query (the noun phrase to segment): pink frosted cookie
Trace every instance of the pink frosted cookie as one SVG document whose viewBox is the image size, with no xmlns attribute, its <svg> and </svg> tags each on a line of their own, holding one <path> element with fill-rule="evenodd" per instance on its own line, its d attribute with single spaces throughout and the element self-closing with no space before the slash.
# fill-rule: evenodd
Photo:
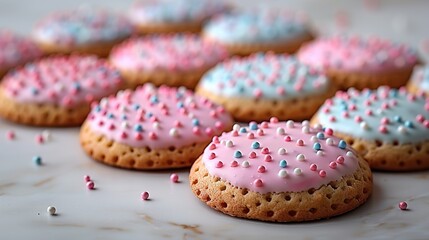
<svg viewBox="0 0 429 240">
<path fill-rule="evenodd" d="M 196 96 L 190 91 L 183 88 L 172 88 L 165 86 L 157 88 L 149 84 L 139 87 L 134 91 L 128 90 L 119 92 L 116 96 L 102 99 L 99 104 L 94 105 L 88 117 L 81 130 L 81 144 L 83 148 L 92 158 L 103 163 L 119 167 L 138 169 L 158 169 L 188 167 L 193 163 L 213 137 L 232 127 L 232 120 L 229 114 L 221 107 L 202 97 Z"/>
<path fill-rule="evenodd" d="M 90 109 L 90 102 L 116 92 L 123 84 L 118 72 L 111 67 L 105 60 L 93 56 L 89 56 L 71 55 L 73 56 L 56 56 L 45 58 L 35 62 L 27 64 L 23 67 L 6 75 L 0 85 L 0 116 L 11 121 L 23 124 L 39 126 L 67 126 L 80 125 L 84 120 Z"/>
<path fill-rule="evenodd" d="M 419 62 L 418 55 L 416 51 L 402 44 L 398 44 L 390 41 L 377 38 L 367 38 L 336 36 L 329 38 L 320 38 L 303 46 L 299 51 L 297 55 L 299 60 L 314 67 L 323 68 L 329 77 L 343 89 L 351 87 L 359 89 L 369 88 L 373 89 L 384 84 L 393 87 L 399 87 L 405 85 L 410 77 L 414 66 Z"/>
<path fill-rule="evenodd" d="M 6 72 L 12 68 L 16 67 L 25 63 L 33 60 L 41 56 L 42 54 L 37 45 L 28 39 L 25 38 L 8 31 L 0 31 L 0 49 L 1 47 L 0 56 L 0 77 L 3 77 Z"/>
<path fill-rule="evenodd" d="M 108 55 L 111 48 L 118 43 L 131 36 L 134 31 L 134 29 L 127 19 L 104 10 L 87 9 L 80 9 L 62 12 L 57 12 L 50 15 L 39 21 L 33 30 L 33 38 L 38 45 L 48 54 L 55 53 L 70 53 L 74 52 L 94 54 L 104 57 Z"/>
<path fill-rule="evenodd" d="M 275 118 L 271 118 L 270 122 L 263 122 L 259 125 L 254 122 L 245 127 L 235 125 L 232 131 L 214 138 L 202 155 L 194 164 L 191 170 L 190 179 L 191 188 L 197 197 L 211 207 L 232 216 L 268 221 L 285 222 L 313 220 L 330 217 L 344 213 L 353 209 L 364 203 L 372 192 L 372 176 L 368 164 L 339 138 L 332 136 L 332 131 L 323 131 L 321 127 L 311 128 L 308 122 L 296 123 L 292 121 L 280 122 Z"/>
<path fill-rule="evenodd" d="M 157 35 L 131 39 L 114 48 L 110 56 L 110 60 L 114 66 L 118 68 L 130 87 L 134 87 L 150 82 L 157 86 L 163 85 L 163 84 L 176 87 L 183 86 L 193 89 L 205 72 L 219 62 L 228 57 L 226 49 L 217 44 L 202 40 L 199 36 L 191 34 L 172 34 L 170 35 Z"/>
</svg>

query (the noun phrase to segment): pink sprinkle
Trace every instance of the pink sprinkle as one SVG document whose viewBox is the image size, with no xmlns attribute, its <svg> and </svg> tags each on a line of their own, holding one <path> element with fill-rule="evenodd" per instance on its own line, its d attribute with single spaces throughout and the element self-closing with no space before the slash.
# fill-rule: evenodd
<svg viewBox="0 0 429 240">
<path fill-rule="evenodd" d="M 42 144 L 44 143 L 44 139 L 42 135 L 39 134 L 38 136 L 37 134 L 35 139 L 37 143 Z"/>
<path fill-rule="evenodd" d="M 179 177 L 178 174 L 174 173 L 173 172 L 170 176 L 170 178 L 171 182 L 176 183 L 180 182 L 179 181 Z"/>
<path fill-rule="evenodd" d="M 266 162 L 271 162 L 272 160 L 272 156 L 270 155 L 265 155 L 264 160 Z"/>
<path fill-rule="evenodd" d="M 12 131 L 8 131 L 6 135 L 8 140 L 14 140 L 15 138 L 15 132 L 11 130 Z"/>
<path fill-rule="evenodd" d="M 218 129 L 223 129 L 224 128 L 224 124 L 222 122 L 218 121 L 215 123 L 215 127 Z"/>
<path fill-rule="evenodd" d="M 343 156 L 338 156 L 336 160 L 337 163 L 342 164 L 343 164 L 345 159 L 344 158 Z"/>
<path fill-rule="evenodd" d="M 404 201 L 403 201 L 398 204 L 400 205 L 398 205 L 401 210 L 407 210 L 408 204 Z"/>
<path fill-rule="evenodd" d="M 200 133 L 200 128 L 196 126 L 195 127 L 194 126 L 192 130 L 195 135 L 199 135 L 201 132 Z"/>
<path fill-rule="evenodd" d="M 270 152 L 269 148 L 265 147 L 263 149 L 262 147 L 261 153 L 264 154 L 269 154 Z"/>
<path fill-rule="evenodd" d="M 390 123 L 389 119 L 387 117 L 383 117 L 381 120 L 381 124 L 386 125 Z"/>
<path fill-rule="evenodd" d="M 337 163 L 335 162 L 330 162 L 329 167 L 333 169 L 336 169 L 337 165 Z"/>
<path fill-rule="evenodd" d="M 334 135 L 333 134 L 333 130 L 330 128 L 326 128 L 325 131 L 326 134 L 330 136 Z"/>
<path fill-rule="evenodd" d="M 353 104 L 349 106 L 349 109 L 353 111 L 357 110 L 357 106 L 354 104 Z"/>
<path fill-rule="evenodd" d="M 264 131 L 262 129 L 258 129 L 257 132 L 258 136 L 264 136 Z"/>
<path fill-rule="evenodd" d="M 278 123 L 279 122 L 278 118 L 274 117 L 271 117 L 270 120 L 271 123 Z"/>
<path fill-rule="evenodd" d="M 253 159 L 257 157 L 255 156 L 257 156 L 255 152 L 252 151 L 249 155 L 249 158 Z"/>
<path fill-rule="evenodd" d="M 109 125 L 109 130 L 114 130 L 116 128 L 114 124 L 113 123 Z"/>
<path fill-rule="evenodd" d="M 217 118 L 217 112 L 213 110 L 210 112 L 210 116 L 214 118 Z"/>
<path fill-rule="evenodd" d="M 317 171 L 317 165 L 315 164 L 311 164 L 310 166 L 310 170 L 313 171 Z"/>
<path fill-rule="evenodd" d="M 355 116 L 354 120 L 359 123 L 362 122 L 363 119 L 361 119 L 363 118 L 359 116 Z"/>
<path fill-rule="evenodd" d="M 429 120 L 425 120 L 423 123 L 423 125 L 427 128 L 429 128 Z"/>
<path fill-rule="evenodd" d="M 290 136 L 286 136 L 285 138 L 284 136 L 284 141 L 287 142 L 291 142 L 292 140 Z"/>
<path fill-rule="evenodd" d="M 149 193 L 145 191 L 146 192 L 141 193 L 141 199 L 144 200 L 148 200 L 149 198 Z"/>
<path fill-rule="evenodd" d="M 89 182 L 91 179 L 89 175 L 84 175 L 84 180 L 85 182 Z"/>
<path fill-rule="evenodd" d="M 254 185 L 257 187 L 262 187 L 263 185 L 263 183 L 261 179 L 257 179 L 254 181 Z"/>
<path fill-rule="evenodd" d="M 178 128 L 181 127 L 182 127 L 182 123 L 180 121 L 176 120 L 174 123 L 174 126 Z"/>
<path fill-rule="evenodd" d="M 209 149 L 212 150 L 216 149 L 216 145 L 213 143 L 209 145 Z"/>
<path fill-rule="evenodd" d="M 212 139 L 212 142 L 218 144 L 220 143 L 218 136 L 214 136 Z"/>
<path fill-rule="evenodd" d="M 122 132 L 121 134 L 121 138 L 124 139 L 126 139 L 128 136 L 126 132 Z"/>
<path fill-rule="evenodd" d="M 149 138 L 152 140 L 156 140 L 157 138 L 157 134 L 154 132 L 149 132 Z"/>
<path fill-rule="evenodd" d="M 234 137 L 239 136 L 238 131 L 234 130 L 232 132 L 232 136 Z"/>
<path fill-rule="evenodd" d="M 366 116 L 367 115 L 370 116 L 374 115 L 373 114 L 372 110 L 368 109 L 365 111 Z"/>
<path fill-rule="evenodd" d="M 254 92 L 254 96 L 257 98 L 259 98 L 263 95 L 261 90 L 259 89 L 255 89 Z"/>
<path fill-rule="evenodd" d="M 326 171 L 322 170 L 319 171 L 319 176 L 321 177 L 325 177 L 326 175 Z"/>
<path fill-rule="evenodd" d="M 216 165 L 216 168 L 222 168 L 223 166 L 223 162 L 219 161 L 218 161 Z"/>
<path fill-rule="evenodd" d="M 342 112 L 342 116 L 345 118 L 348 118 L 349 117 L 349 113 L 347 111 L 343 111 L 345 112 Z"/>
<path fill-rule="evenodd" d="M 416 100 L 416 96 L 412 94 L 409 94 L 407 98 L 408 98 L 408 100 L 412 102 Z"/>
<path fill-rule="evenodd" d="M 95 186 L 94 182 L 90 180 L 91 181 L 88 181 L 86 185 L 89 190 L 94 190 Z"/>
<path fill-rule="evenodd" d="M 259 166 L 258 168 L 258 172 L 260 173 L 264 173 L 266 170 L 267 169 L 263 166 Z"/>
<path fill-rule="evenodd" d="M 325 113 L 330 113 L 330 109 L 327 107 L 325 107 L 325 109 L 324 107 L 322 111 Z"/>
<path fill-rule="evenodd" d="M 423 123 L 425 120 L 424 116 L 420 114 L 419 114 L 416 116 L 416 120 L 421 123 Z"/>
<path fill-rule="evenodd" d="M 265 121 L 261 123 L 261 127 L 264 128 L 268 128 L 269 126 L 268 122 L 265 122 Z"/>
<path fill-rule="evenodd" d="M 217 157 L 216 156 L 216 155 L 213 151 L 211 154 L 210 152 L 209 159 L 211 160 Z"/>
<path fill-rule="evenodd" d="M 296 143 L 297 146 L 304 146 L 304 141 L 302 139 L 298 139 Z"/>
<path fill-rule="evenodd" d="M 277 86 L 276 92 L 280 95 L 284 95 L 285 91 L 285 89 L 283 87 L 279 86 L 278 88 Z"/>
<path fill-rule="evenodd" d="M 234 160 L 234 161 L 231 162 L 231 167 L 237 167 L 238 166 L 238 162 Z"/>
<path fill-rule="evenodd" d="M 137 140 L 142 140 L 143 139 L 143 135 L 140 133 L 136 133 L 134 138 Z"/>
<path fill-rule="evenodd" d="M 329 119 L 330 122 L 335 122 L 336 120 L 335 116 L 330 116 Z"/>
<path fill-rule="evenodd" d="M 381 107 L 383 108 L 381 109 L 389 109 L 389 107 L 388 103 L 383 103 Z"/>
<path fill-rule="evenodd" d="M 254 139 L 254 133 L 248 133 L 247 136 L 248 139 Z"/>
<path fill-rule="evenodd" d="M 379 132 L 380 132 L 384 134 L 388 133 L 388 130 L 386 126 L 385 125 L 381 125 L 379 128 Z"/>
<path fill-rule="evenodd" d="M 214 130 L 212 128 L 208 127 L 205 129 L 205 133 L 209 136 L 212 136 L 214 134 Z"/>
</svg>

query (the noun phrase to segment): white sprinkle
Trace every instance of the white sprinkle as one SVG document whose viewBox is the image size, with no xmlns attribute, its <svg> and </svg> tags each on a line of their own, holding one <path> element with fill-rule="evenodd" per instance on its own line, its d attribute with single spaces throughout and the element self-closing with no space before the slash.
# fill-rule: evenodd
<svg viewBox="0 0 429 240">
<path fill-rule="evenodd" d="M 56 83 L 54 87 L 56 90 L 60 92 L 64 90 L 64 85 L 61 83 Z M 100 104 L 102 104 L 101 101 Z"/>
<path fill-rule="evenodd" d="M 108 99 L 106 98 L 102 98 L 100 101 L 100 105 L 101 107 L 105 107 L 107 105 L 108 101 Z"/>
<path fill-rule="evenodd" d="M 243 161 L 241 165 L 243 166 L 241 167 L 248 168 L 250 165 L 248 161 Z"/>
<path fill-rule="evenodd" d="M 308 134 L 310 131 L 310 130 L 309 126 L 303 126 L 302 129 L 302 133 L 304 133 Z"/>
<path fill-rule="evenodd" d="M 128 122 L 124 121 L 121 123 L 121 127 L 124 129 L 127 129 L 129 126 Z"/>
<path fill-rule="evenodd" d="M 51 134 L 49 130 L 43 130 L 42 133 L 43 138 L 47 141 L 51 140 Z"/>
<path fill-rule="evenodd" d="M 169 132 L 170 136 L 174 137 L 178 137 L 179 136 L 178 131 L 176 128 L 171 128 Z"/>
<path fill-rule="evenodd" d="M 188 117 L 192 119 L 196 117 L 195 116 L 194 113 L 190 112 L 188 113 Z"/>
<path fill-rule="evenodd" d="M 121 105 L 119 108 L 120 112 L 127 112 L 127 109 L 125 105 Z"/>
<path fill-rule="evenodd" d="M 408 133 L 407 132 L 406 128 L 403 126 L 399 126 L 397 129 L 399 133 L 404 134 Z"/>
<path fill-rule="evenodd" d="M 293 128 L 294 126 L 294 121 L 290 120 L 289 119 L 286 123 L 287 128 Z"/>
<path fill-rule="evenodd" d="M 158 122 L 154 122 L 152 125 L 154 129 L 159 129 L 160 127 L 160 123 Z"/>
<path fill-rule="evenodd" d="M 310 122 L 308 120 L 304 120 L 302 123 L 303 126 L 305 126 L 309 127 L 310 126 Z"/>
<path fill-rule="evenodd" d="M 315 124 L 314 124 L 313 128 L 318 129 L 316 130 L 321 130 L 323 127 L 321 124 L 317 123 Z"/>
<path fill-rule="evenodd" d="M 305 157 L 304 154 L 299 154 L 296 156 L 296 160 L 301 161 L 299 162 L 305 161 Z"/>
<path fill-rule="evenodd" d="M 47 208 L 47 212 L 51 215 L 55 215 L 56 213 L 56 208 L 52 206 L 50 206 Z"/>
<path fill-rule="evenodd" d="M 238 131 L 240 130 L 241 126 L 238 124 L 234 124 L 233 126 L 233 130 Z"/>
<path fill-rule="evenodd" d="M 324 156 L 324 152 L 320 150 L 319 150 L 315 153 L 319 156 Z"/>
<path fill-rule="evenodd" d="M 226 140 L 222 139 L 220 143 L 223 145 L 226 145 Z"/>
<path fill-rule="evenodd" d="M 318 140 L 316 136 L 312 136 L 310 140 L 313 142 L 317 142 Z"/>
<path fill-rule="evenodd" d="M 376 112 L 377 114 L 382 115 L 384 114 L 382 113 L 386 112 L 384 110 L 380 108 L 381 109 L 377 109 Z"/>
<path fill-rule="evenodd" d="M 284 148 L 279 148 L 278 150 L 278 154 L 281 155 L 285 155 L 287 152 L 288 151 Z"/>
<path fill-rule="evenodd" d="M 361 128 L 365 130 L 368 130 L 369 128 L 368 124 L 365 122 L 361 122 L 360 125 Z"/>
<path fill-rule="evenodd" d="M 346 154 L 346 156 L 350 157 L 354 157 L 354 153 L 350 151 L 349 150 Z"/>
<path fill-rule="evenodd" d="M 301 175 L 302 174 L 302 170 L 299 168 L 295 168 L 294 170 L 294 174 L 297 175 Z"/>
<path fill-rule="evenodd" d="M 331 138 L 327 138 L 326 140 L 326 144 L 330 146 L 333 146 L 334 144 L 334 140 Z"/>
<path fill-rule="evenodd" d="M 282 178 L 286 178 L 288 174 L 287 170 L 283 169 L 282 169 L 278 172 L 278 176 Z"/>
<path fill-rule="evenodd" d="M 226 145 L 225 143 L 226 147 L 231 148 L 235 145 L 234 144 L 231 140 L 226 141 Z"/>
<path fill-rule="evenodd" d="M 277 134 L 280 135 L 285 135 L 285 131 L 284 128 L 279 127 L 278 129 L 277 127 Z"/>
</svg>

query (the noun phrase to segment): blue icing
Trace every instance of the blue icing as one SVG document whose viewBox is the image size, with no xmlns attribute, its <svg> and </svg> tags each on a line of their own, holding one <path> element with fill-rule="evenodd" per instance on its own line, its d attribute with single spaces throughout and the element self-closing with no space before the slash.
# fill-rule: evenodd
<svg viewBox="0 0 429 240">
<path fill-rule="evenodd" d="M 301 22 L 297 20 L 290 14 L 285 14 L 281 12 L 263 10 L 259 12 L 247 12 L 224 15 L 210 21 L 204 28 L 204 33 L 210 38 L 225 43 L 250 43 L 271 42 L 279 40 L 287 40 L 302 36 L 308 33 L 306 26 Z"/>
<path fill-rule="evenodd" d="M 266 54 L 258 54 L 246 58 L 238 59 L 233 59 L 219 64 L 204 75 L 200 83 L 200 87 L 215 94 L 228 97 L 240 97 L 253 98 L 257 97 L 254 91 L 260 91 L 262 99 L 273 99 L 286 100 L 326 92 L 330 83 L 325 76 L 320 74 L 318 71 L 298 62 L 295 57 L 282 55 Z"/>
<path fill-rule="evenodd" d="M 206 19 L 227 9 L 226 5 L 222 2 L 210 0 L 159 0 L 146 3 L 142 1 L 134 5 L 129 12 L 129 16 L 131 20 L 137 23 L 177 23 L 199 21 Z"/>
<path fill-rule="evenodd" d="M 406 143 L 416 143 L 429 140 L 429 128 L 416 120 L 417 115 L 421 114 L 426 120 L 429 120 L 429 111 L 425 110 L 426 100 L 424 97 L 418 97 L 413 101 L 409 99 L 409 94 L 403 91 L 392 90 L 381 86 L 378 90 L 365 92 L 359 92 L 352 89 L 348 91 L 348 95 L 352 99 L 356 100 L 356 110 L 348 110 L 349 117 L 343 117 L 342 96 L 335 96 L 332 100 L 332 106 L 328 106 L 326 103 L 322 106 L 317 114 L 317 119 L 323 126 L 354 137 L 366 140 L 377 140 L 389 143 L 396 141 L 401 144 Z M 380 128 L 383 124 L 387 129 L 387 133 L 381 133 Z M 390 123 L 382 124 L 382 118 L 388 119 Z M 354 118 L 359 115 L 362 119 L 360 123 Z M 387 109 L 382 107 L 386 102 L 389 106 Z M 335 116 L 336 121 L 330 121 L 331 116 Z M 370 101 L 370 105 L 366 106 L 364 101 Z M 372 111 L 372 115 L 367 114 L 368 109 Z M 392 97 L 392 92 L 396 92 L 396 97 Z M 328 113 L 324 112 L 326 108 L 330 109 Z M 396 100 L 396 105 L 392 104 Z M 377 100 L 372 99 L 376 96 Z M 351 103 L 345 103 L 350 106 Z"/>
</svg>

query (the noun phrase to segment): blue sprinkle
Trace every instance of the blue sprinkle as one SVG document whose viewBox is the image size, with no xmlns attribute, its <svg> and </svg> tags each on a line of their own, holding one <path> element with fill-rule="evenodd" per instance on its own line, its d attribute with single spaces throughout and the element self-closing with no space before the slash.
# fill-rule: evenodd
<svg viewBox="0 0 429 240">
<path fill-rule="evenodd" d="M 260 147 L 260 143 L 258 142 L 253 142 L 252 145 L 253 150 L 254 149 L 258 149 Z"/>
<path fill-rule="evenodd" d="M 340 140 L 338 144 L 338 147 L 342 149 L 345 149 L 347 145 L 345 141 L 344 140 Z"/>
<path fill-rule="evenodd" d="M 124 114 L 122 114 L 121 117 L 122 120 L 127 120 L 127 116 Z"/>
<path fill-rule="evenodd" d="M 322 132 L 318 132 L 316 136 L 317 138 L 323 140 L 325 137 L 324 133 Z"/>
<path fill-rule="evenodd" d="M 147 112 L 146 115 L 147 118 L 149 118 L 153 116 L 153 113 L 149 112 Z"/>
<path fill-rule="evenodd" d="M 158 97 L 156 96 L 152 96 L 150 100 L 151 103 L 159 103 Z"/>
<path fill-rule="evenodd" d="M 95 112 L 100 112 L 101 110 L 101 109 L 100 105 L 98 105 L 94 107 Z"/>
<path fill-rule="evenodd" d="M 184 103 L 182 102 L 178 102 L 177 105 L 178 108 L 183 108 L 184 107 Z"/>
<path fill-rule="evenodd" d="M 31 88 L 31 92 L 33 95 L 37 95 L 39 93 L 38 89 L 34 88 Z"/>
<path fill-rule="evenodd" d="M 396 89 L 391 89 L 390 92 L 390 96 L 393 97 L 397 97 L 398 95 L 398 90 Z"/>
<path fill-rule="evenodd" d="M 251 130 L 258 130 L 258 127 L 256 123 L 250 123 L 249 126 Z"/>
<path fill-rule="evenodd" d="M 193 126 L 199 126 L 200 124 L 199 120 L 195 118 L 191 120 L 193 121 L 192 122 Z"/>
<path fill-rule="evenodd" d="M 286 168 L 287 166 L 287 161 L 286 160 L 282 160 L 279 162 L 279 166 L 282 168 Z"/>
<path fill-rule="evenodd" d="M 42 165 L 42 158 L 39 156 L 34 156 L 33 159 L 33 163 L 37 165 L 38 166 Z"/>
<path fill-rule="evenodd" d="M 107 118 L 112 119 L 114 119 L 114 114 L 110 113 L 108 113 L 107 116 Z"/>
<path fill-rule="evenodd" d="M 401 117 L 399 116 L 395 116 L 394 118 L 394 122 L 395 121 L 399 123 L 401 123 L 403 121 Z"/>
<path fill-rule="evenodd" d="M 181 99 L 183 96 L 184 95 L 180 92 L 177 92 L 176 95 L 176 99 Z"/>
<path fill-rule="evenodd" d="M 74 83 L 73 86 L 73 88 L 77 90 L 81 90 L 81 85 L 78 83 Z"/>
<path fill-rule="evenodd" d="M 410 121 L 405 121 L 404 125 L 409 128 L 414 128 L 414 124 Z"/>
<path fill-rule="evenodd" d="M 234 153 L 234 157 L 237 158 L 241 158 L 242 157 L 242 153 L 239 151 L 235 151 Z"/>
<path fill-rule="evenodd" d="M 316 152 L 317 151 L 321 149 L 321 144 L 317 142 L 315 144 L 314 142 L 313 148 Z M 340 148 L 342 148 L 341 145 Z M 345 149 L 345 146 L 344 147 Z"/>
<path fill-rule="evenodd" d="M 242 86 L 241 85 L 238 89 L 238 90 L 240 93 L 244 93 L 245 92 L 245 88 Z"/>
<path fill-rule="evenodd" d="M 133 107 L 134 110 L 136 110 L 140 109 L 140 105 L 138 104 L 134 104 Z"/>
<path fill-rule="evenodd" d="M 134 127 L 134 130 L 138 132 L 142 132 L 143 130 L 143 129 L 142 125 L 138 124 L 137 123 Z"/>
<path fill-rule="evenodd" d="M 247 133 L 247 129 L 244 127 L 240 128 L 240 131 L 238 132 L 243 133 Z"/>
</svg>

